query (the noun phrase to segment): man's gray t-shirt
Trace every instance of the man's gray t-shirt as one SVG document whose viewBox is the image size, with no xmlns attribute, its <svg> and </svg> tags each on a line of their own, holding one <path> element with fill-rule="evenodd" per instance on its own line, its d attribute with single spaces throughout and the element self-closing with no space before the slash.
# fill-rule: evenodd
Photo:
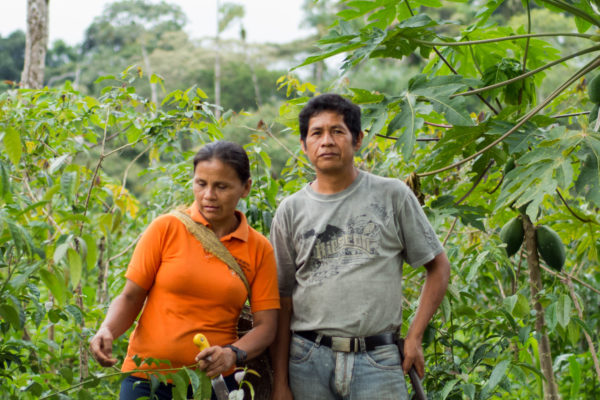
<svg viewBox="0 0 600 400">
<path fill-rule="evenodd" d="M 404 183 L 396 179 L 386 178 L 359 171 L 358 177 L 344 191 L 331 195 L 318 194 L 308 185 L 282 202 L 278 208 L 271 229 L 271 240 L 274 247 L 277 262 L 281 297 L 292 297 L 293 307 L 291 326 L 292 331 L 314 330 L 327 335 L 348 337 L 372 335 L 397 329 L 402 321 L 402 266 L 404 261 L 415 267 L 425 264 L 441 253 L 443 249 L 414 194 Z"/>
</svg>

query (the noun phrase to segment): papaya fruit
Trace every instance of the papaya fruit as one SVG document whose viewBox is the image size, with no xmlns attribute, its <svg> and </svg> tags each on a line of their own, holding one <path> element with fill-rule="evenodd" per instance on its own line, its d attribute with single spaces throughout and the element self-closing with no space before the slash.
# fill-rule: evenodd
<svg viewBox="0 0 600 400">
<path fill-rule="evenodd" d="M 544 225 L 540 225 L 536 227 L 536 233 L 537 249 L 539 254 L 546 264 L 555 270 L 560 271 L 564 264 L 566 256 L 565 248 L 558 234 L 550 228 Z"/>
<path fill-rule="evenodd" d="M 521 217 L 517 216 L 506 223 L 501 229 L 500 233 L 500 237 L 506 245 L 506 251 L 509 258 L 516 253 L 520 248 L 523 242 L 524 232 L 522 224 Z"/>
<path fill-rule="evenodd" d="M 596 104 L 600 104 L 600 73 L 599 73 L 591 80 L 588 86 L 588 93 L 590 101 Z"/>
</svg>

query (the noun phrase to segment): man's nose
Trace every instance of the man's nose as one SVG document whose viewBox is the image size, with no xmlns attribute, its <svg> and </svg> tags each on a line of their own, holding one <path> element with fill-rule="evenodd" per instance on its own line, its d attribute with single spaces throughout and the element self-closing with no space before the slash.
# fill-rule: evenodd
<svg viewBox="0 0 600 400">
<path fill-rule="evenodd" d="M 322 144 L 323 145 L 331 145 L 335 143 L 334 138 L 333 140 L 333 135 L 331 132 L 327 131 L 325 131 L 323 135 Z"/>
</svg>

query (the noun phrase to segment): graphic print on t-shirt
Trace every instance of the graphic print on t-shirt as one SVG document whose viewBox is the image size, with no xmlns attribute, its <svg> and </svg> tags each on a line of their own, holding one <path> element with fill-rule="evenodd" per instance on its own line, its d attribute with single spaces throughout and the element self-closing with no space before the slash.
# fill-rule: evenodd
<svg viewBox="0 0 600 400">
<path fill-rule="evenodd" d="M 381 236 L 381 227 L 366 215 L 364 214 L 354 219 L 351 219 L 345 227 L 337 227 L 328 223 L 322 232 L 315 232 L 314 228 L 301 235 L 304 240 L 314 243 L 307 265 L 309 280 L 313 283 L 318 283 L 325 279 L 339 274 L 342 270 L 351 266 L 363 263 L 368 258 L 379 255 L 379 251 Z"/>
</svg>

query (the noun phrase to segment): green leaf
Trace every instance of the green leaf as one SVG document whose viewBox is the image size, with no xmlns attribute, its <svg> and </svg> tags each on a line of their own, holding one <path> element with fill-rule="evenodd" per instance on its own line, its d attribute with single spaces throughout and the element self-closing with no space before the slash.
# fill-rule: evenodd
<svg viewBox="0 0 600 400">
<path fill-rule="evenodd" d="M 196 395 L 197 391 L 201 390 L 200 387 L 200 380 L 195 370 L 192 370 L 184 367 L 183 369 L 186 373 L 188 377 L 194 393 L 194 398 L 196 398 Z"/>
<path fill-rule="evenodd" d="M 548 328 L 551 332 L 555 329 L 557 324 L 558 324 L 556 307 L 556 303 L 552 303 L 546 308 L 545 313 L 545 322 Z"/>
<path fill-rule="evenodd" d="M 392 120 L 388 127 L 388 135 L 393 135 L 396 131 L 400 130 L 400 134 L 395 143 L 395 147 L 402 149 L 402 153 L 405 160 L 409 160 L 412 155 L 416 141 L 417 131 L 422 128 L 424 122 L 423 118 L 417 117 L 416 96 L 406 93 L 405 96 L 405 100 L 400 104 L 401 110 Z"/>
<path fill-rule="evenodd" d="M 21 137 L 19 131 L 12 126 L 7 126 L 5 131 L 3 140 L 4 144 L 5 150 L 11 162 L 16 166 L 18 165 L 21 157 L 22 152 L 22 148 Z"/>
<path fill-rule="evenodd" d="M 499 362 L 494 368 L 492 372 L 488 381 L 484 387 L 483 391 L 491 392 L 498 384 L 505 375 L 507 370 L 511 364 L 511 360 L 506 359 Z"/>
<path fill-rule="evenodd" d="M 186 400 L 187 398 L 188 381 L 186 372 L 184 370 L 180 370 L 175 374 L 171 374 L 170 377 L 173 382 L 172 392 L 174 400 Z"/>
<path fill-rule="evenodd" d="M 0 315 L 5 321 L 9 322 L 15 331 L 21 330 L 21 321 L 19 316 L 19 312 L 11 305 L 7 303 L 0 305 Z"/>
<path fill-rule="evenodd" d="M 86 245 L 87 250 L 86 252 L 85 259 L 88 271 L 89 270 L 93 269 L 96 265 L 97 260 L 98 256 L 98 248 L 95 240 L 93 236 L 89 234 L 86 234 L 82 237 Z"/>
<path fill-rule="evenodd" d="M 52 175 L 62 167 L 70 156 L 69 154 L 66 154 L 61 156 L 54 158 L 50 160 L 48 169 L 48 173 Z"/>
<path fill-rule="evenodd" d="M 42 280 L 46 286 L 51 292 L 60 305 L 64 305 L 66 301 L 67 295 L 67 289 L 62 276 L 56 269 L 53 273 L 45 269 L 41 269 L 39 270 Z"/>
<path fill-rule="evenodd" d="M 598 207 L 600 207 L 600 135 L 588 133 L 586 136 L 582 145 L 582 150 L 578 153 L 578 157 L 581 161 L 580 168 L 580 173 L 575 184 L 575 189 L 577 193 L 584 196 L 586 200 L 591 202 Z"/>
<path fill-rule="evenodd" d="M 60 368 L 59 372 L 60 374 L 65 380 L 69 385 L 72 384 L 73 380 L 73 369 L 70 367 L 65 367 L 67 366 Z"/>
<path fill-rule="evenodd" d="M 70 247 L 69 242 L 63 242 L 56 247 L 54 252 L 53 259 L 54 263 L 57 264 L 62 260 L 67 253 L 67 251 Z"/>
<path fill-rule="evenodd" d="M 560 325 L 564 328 L 566 328 L 570 321 L 571 316 L 571 312 L 572 302 L 569 296 L 563 293 L 559 298 L 556 304 L 556 310 L 557 320 Z"/>
<path fill-rule="evenodd" d="M 9 172 L 8 172 L 6 167 L 2 161 L 1 159 L 0 162 L 0 197 L 4 198 L 10 193 L 11 189 L 10 185 Z"/>
<path fill-rule="evenodd" d="M 569 357 L 570 372 L 572 383 L 570 389 L 570 398 L 574 399 L 579 398 L 579 394 L 581 382 L 581 369 L 580 364 L 575 355 Z"/>
<path fill-rule="evenodd" d="M 65 198 L 69 203 L 72 203 L 75 195 L 76 188 L 76 184 L 77 172 L 65 172 L 62 176 L 60 182 L 60 192 Z"/>
<path fill-rule="evenodd" d="M 445 400 L 450 393 L 453 389 L 455 385 L 459 382 L 459 379 L 455 379 L 448 381 L 444 386 L 440 395 L 441 396 L 441 400 Z"/>
<path fill-rule="evenodd" d="M 73 317 L 77 324 L 80 325 L 82 324 L 84 319 L 83 314 L 80 308 L 75 305 L 71 304 L 70 304 L 65 307 L 65 308 Z"/>
</svg>

